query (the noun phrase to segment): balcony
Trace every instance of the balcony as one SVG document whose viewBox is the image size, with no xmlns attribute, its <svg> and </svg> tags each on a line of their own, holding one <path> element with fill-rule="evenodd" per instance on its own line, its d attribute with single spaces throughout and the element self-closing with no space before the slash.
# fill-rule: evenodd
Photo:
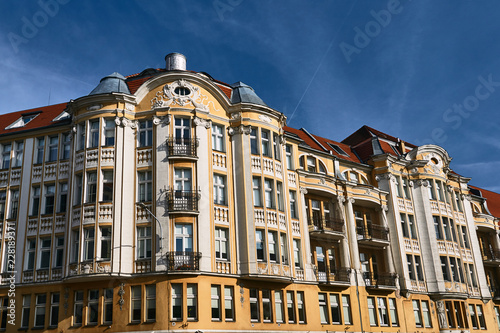
<svg viewBox="0 0 500 333">
<path fill-rule="evenodd" d="M 366 288 L 392 289 L 396 289 L 396 283 L 397 273 L 386 273 L 388 272 L 381 273 L 367 272 L 363 272 L 363 278 L 365 282 Z"/>
<path fill-rule="evenodd" d="M 500 264 L 500 250 L 491 250 L 487 249 L 489 250 L 482 250 L 482 258 L 483 262 L 487 265 L 492 265 L 496 266 Z"/>
<path fill-rule="evenodd" d="M 197 252 L 192 252 L 174 251 L 166 253 L 167 263 L 167 267 L 168 271 L 199 271 L 199 260 L 201 257 L 201 253 Z"/>
<path fill-rule="evenodd" d="M 492 287 L 490 286 L 489 288 L 492 296 L 494 300 L 495 299 L 500 299 L 500 288 L 498 287 Z"/>
<path fill-rule="evenodd" d="M 168 155 L 170 157 L 189 157 L 193 158 L 197 157 L 197 152 L 198 140 L 191 138 L 177 138 L 171 137 L 167 139 Z"/>
<path fill-rule="evenodd" d="M 389 242 L 389 229 L 386 227 L 369 223 L 369 224 L 361 226 L 357 226 L 357 237 L 359 242 L 370 245 L 379 245 L 386 246 Z"/>
<path fill-rule="evenodd" d="M 317 281 L 320 283 L 335 284 L 339 283 L 340 284 L 350 284 L 350 277 L 351 269 L 346 267 L 338 267 L 340 268 L 331 269 L 330 272 L 322 271 L 317 269 L 315 270 Z"/>
<path fill-rule="evenodd" d="M 338 239 L 344 237 L 344 221 L 339 218 L 330 218 L 312 217 L 308 218 L 309 231 L 312 236 L 316 236 L 320 238 L 336 238 Z"/>
<path fill-rule="evenodd" d="M 167 196 L 168 212 L 185 212 L 189 213 L 198 212 L 198 202 L 200 195 L 198 191 L 175 191 L 171 189 L 168 191 Z"/>
</svg>

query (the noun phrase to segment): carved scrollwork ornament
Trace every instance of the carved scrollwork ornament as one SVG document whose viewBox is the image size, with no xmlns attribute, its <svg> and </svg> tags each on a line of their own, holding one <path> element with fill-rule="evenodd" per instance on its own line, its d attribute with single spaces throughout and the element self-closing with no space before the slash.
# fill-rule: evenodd
<svg viewBox="0 0 500 333">
<path fill-rule="evenodd" d="M 237 120 L 241 119 L 241 112 L 235 112 L 231 113 L 230 118 L 231 116 L 231 120 Z"/>
<path fill-rule="evenodd" d="M 232 136 L 238 133 L 239 132 L 237 128 L 233 127 L 228 127 L 227 130 L 229 136 Z"/>
<path fill-rule="evenodd" d="M 252 127 L 248 125 L 249 126 L 241 125 L 239 127 L 239 132 L 242 134 L 249 135 L 251 132 Z"/>
<path fill-rule="evenodd" d="M 194 117 L 193 121 L 196 126 L 202 126 L 209 130 L 210 126 L 211 128 L 212 122 L 211 120 L 206 120 L 198 117 Z"/>
<path fill-rule="evenodd" d="M 349 203 L 350 202 L 352 204 L 356 203 L 355 202 L 355 199 L 352 197 L 350 197 L 347 199 Z"/>
<path fill-rule="evenodd" d="M 170 124 L 171 119 L 171 115 L 167 115 L 162 117 L 154 116 L 153 117 L 153 121 L 152 119 L 153 124 L 157 126 L 161 124 L 162 125 L 166 125 Z"/>
<path fill-rule="evenodd" d="M 408 183 L 410 187 L 414 187 L 414 181 L 409 181 L 409 183 Z"/>
<path fill-rule="evenodd" d="M 336 198 L 338 198 L 339 203 L 345 203 L 346 201 L 346 200 L 345 196 L 341 195 L 340 195 Z"/>
<path fill-rule="evenodd" d="M 127 126 L 127 124 L 128 120 L 125 118 L 121 119 L 120 117 L 115 117 L 114 122 L 116 126 L 122 126 L 120 125 Z"/>
<path fill-rule="evenodd" d="M 299 189 L 301 194 L 305 194 L 304 195 L 308 193 L 308 190 L 304 187 L 300 187 L 300 189 Z"/>
</svg>

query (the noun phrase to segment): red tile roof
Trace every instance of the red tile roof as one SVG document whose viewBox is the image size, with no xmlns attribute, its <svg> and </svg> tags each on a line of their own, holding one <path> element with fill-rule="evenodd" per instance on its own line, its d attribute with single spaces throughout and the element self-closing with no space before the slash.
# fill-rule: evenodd
<svg viewBox="0 0 500 333">
<path fill-rule="evenodd" d="M 500 194 L 490 191 L 474 186 L 469 186 L 472 188 L 480 191 L 482 196 L 486 199 L 486 204 L 491 214 L 497 218 L 500 218 Z"/>
<path fill-rule="evenodd" d="M 344 143 L 354 146 L 359 143 L 362 142 L 368 138 L 375 136 L 397 143 L 399 139 L 395 137 L 382 132 L 365 125 L 342 141 Z M 416 148 L 417 146 L 407 142 L 405 142 L 405 145 L 410 148 Z"/>
<path fill-rule="evenodd" d="M 20 111 L 0 115 L 0 135 L 7 135 L 13 133 L 22 132 L 22 131 L 38 129 L 54 125 L 67 123 L 69 120 L 62 120 L 54 122 L 52 120 L 62 113 L 66 108 L 67 103 L 60 103 L 62 104 L 57 104 L 43 107 Z M 34 119 L 33 119 L 24 126 L 10 129 L 4 129 L 22 117 L 23 115 L 31 113 L 40 112 Z"/>
</svg>

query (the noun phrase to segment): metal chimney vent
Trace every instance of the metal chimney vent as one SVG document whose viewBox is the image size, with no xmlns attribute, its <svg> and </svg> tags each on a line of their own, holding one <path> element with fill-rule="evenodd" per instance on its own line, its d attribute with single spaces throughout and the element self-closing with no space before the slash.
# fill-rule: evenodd
<svg viewBox="0 0 500 333">
<path fill-rule="evenodd" d="M 166 70 L 186 70 L 186 58 L 183 54 L 177 53 L 170 53 L 165 57 L 166 65 Z"/>
</svg>

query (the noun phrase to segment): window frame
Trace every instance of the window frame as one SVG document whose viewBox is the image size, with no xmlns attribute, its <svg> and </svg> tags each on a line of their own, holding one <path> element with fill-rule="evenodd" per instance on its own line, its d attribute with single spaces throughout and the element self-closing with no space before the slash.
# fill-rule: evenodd
<svg viewBox="0 0 500 333">
<path fill-rule="evenodd" d="M 215 151 L 221 152 L 225 152 L 225 137 L 224 126 L 218 124 L 212 123 L 212 131 L 211 135 L 212 139 L 212 150 Z"/>
</svg>

